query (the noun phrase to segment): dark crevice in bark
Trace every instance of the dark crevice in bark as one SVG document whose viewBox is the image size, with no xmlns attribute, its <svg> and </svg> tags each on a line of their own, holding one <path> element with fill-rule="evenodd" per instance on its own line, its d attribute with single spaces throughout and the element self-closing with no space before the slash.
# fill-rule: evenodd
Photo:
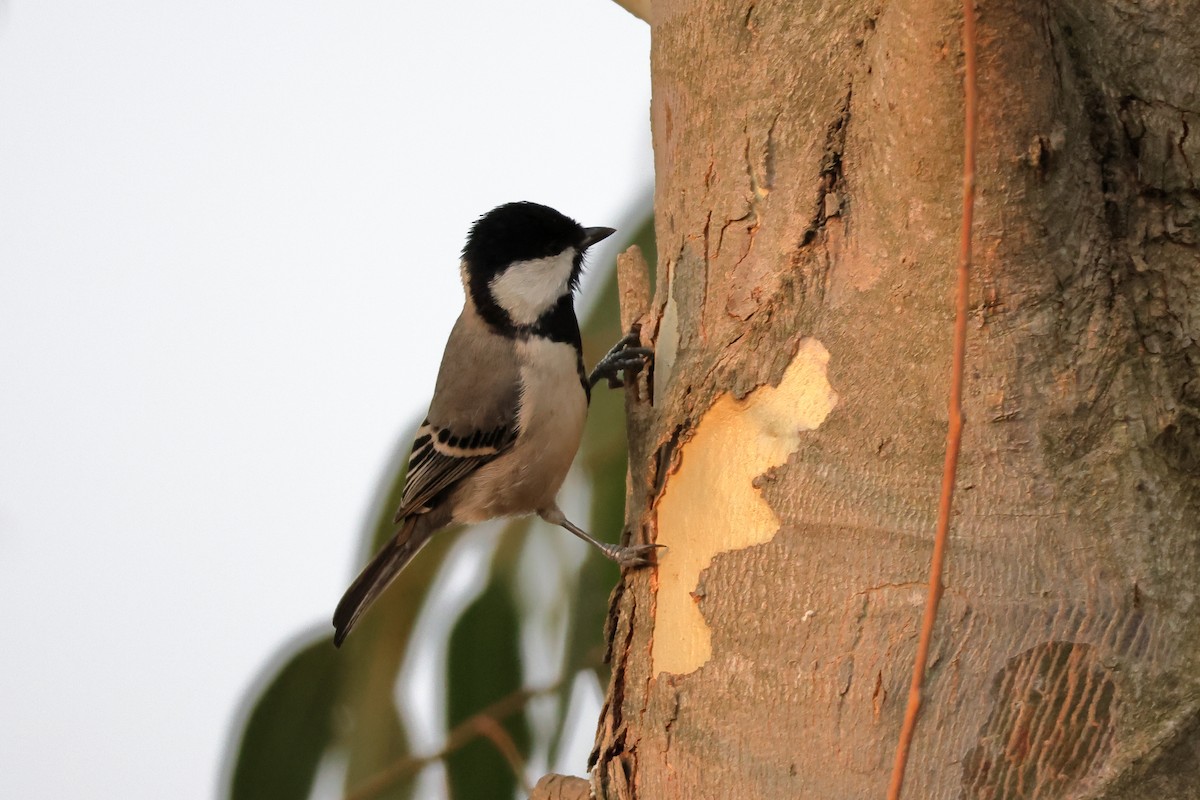
<svg viewBox="0 0 1200 800">
<path fill-rule="evenodd" d="M 1187 154 L 1187 141 L 1189 137 L 1190 129 L 1186 113 L 1180 112 L 1180 119 L 1182 131 L 1178 141 L 1177 146 L 1181 159 L 1185 164 L 1190 189 L 1195 192 L 1197 188 L 1195 177 L 1191 162 Z"/>
<path fill-rule="evenodd" d="M 829 217 L 845 213 L 846 198 L 840 196 L 839 189 L 843 179 L 842 160 L 845 147 L 847 128 L 850 117 L 850 108 L 853 85 L 847 87 L 846 94 L 837 116 L 830 124 L 826 133 L 825 152 L 820 168 L 816 201 L 814 213 L 810 223 L 804 232 L 801 243 L 802 248 L 812 244 L 823 230 Z"/>
<path fill-rule="evenodd" d="M 679 424 L 674 427 L 669 437 L 660 445 L 655 454 L 654 465 L 655 470 L 653 480 L 653 494 L 651 502 L 660 495 L 672 468 L 672 464 L 685 429 L 685 424 Z"/>
<path fill-rule="evenodd" d="M 610 600 L 610 611 L 608 623 L 609 639 L 606 661 L 612 664 L 613 671 L 608 696 L 601 712 L 599 729 L 594 747 L 589 756 L 587 767 L 590 772 L 598 764 L 619 764 L 628 778 L 636 759 L 633 748 L 627 747 L 627 728 L 624 718 L 626 679 L 626 672 L 634 640 L 637 603 L 637 592 L 625 593 L 625 582 L 630 579 L 627 575 L 616 587 Z M 601 769 L 600 779 L 603 785 L 607 778 Z M 617 638 L 621 639 L 620 645 L 615 642 Z"/>
<path fill-rule="evenodd" d="M 617 629 L 618 617 L 616 612 L 620 608 L 625 589 L 625 581 L 618 581 L 614 587 L 609 599 L 609 612 L 606 618 L 604 634 L 606 645 L 604 663 L 611 665 L 614 657 L 614 647 Z"/>
</svg>

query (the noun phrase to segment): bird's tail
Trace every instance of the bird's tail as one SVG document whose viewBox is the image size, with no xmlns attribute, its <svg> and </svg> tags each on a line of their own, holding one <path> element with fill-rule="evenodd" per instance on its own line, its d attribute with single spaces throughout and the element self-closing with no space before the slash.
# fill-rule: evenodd
<svg viewBox="0 0 1200 800">
<path fill-rule="evenodd" d="M 336 608 L 333 619 L 335 629 L 334 644 L 340 646 L 360 617 L 389 585 L 428 540 L 433 531 L 430 525 L 424 524 L 423 515 L 412 515 L 405 519 L 400 529 L 366 566 L 347 590 Z"/>
</svg>

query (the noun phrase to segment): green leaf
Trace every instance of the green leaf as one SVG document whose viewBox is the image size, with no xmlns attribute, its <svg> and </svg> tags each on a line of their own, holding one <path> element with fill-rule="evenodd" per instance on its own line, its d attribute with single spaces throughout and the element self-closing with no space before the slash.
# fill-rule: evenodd
<svg viewBox="0 0 1200 800">
<path fill-rule="evenodd" d="M 339 666 L 330 637 L 321 637 L 302 646 L 283 663 L 255 702 L 244 727 L 229 790 L 231 800 L 304 800 L 308 797 L 316 771 L 333 735 L 332 718 Z"/>
</svg>

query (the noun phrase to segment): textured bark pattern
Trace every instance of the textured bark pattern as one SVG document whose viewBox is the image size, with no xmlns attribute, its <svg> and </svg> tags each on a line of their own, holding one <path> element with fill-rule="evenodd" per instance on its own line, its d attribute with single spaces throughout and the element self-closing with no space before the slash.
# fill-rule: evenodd
<svg viewBox="0 0 1200 800">
<path fill-rule="evenodd" d="M 588 782 L 576 777 L 551 774 L 540 779 L 529 796 L 529 800 L 590 800 L 591 794 Z"/>
<path fill-rule="evenodd" d="M 711 635 L 711 657 L 691 673 L 654 673 L 651 658 L 659 577 L 650 571 L 630 573 L 614 597 L 610 633 L 613 680 L 598 735 L 593 787 L 607 798 L 882 798 L 901 719 L 922 603 L 945 436 L 954 255 L 961 191 L 961 95 L 958 3 L 909 0 L 807 3 L 656 0 L 651 17 L 660 286 L 644 330 L 658 337 L 654 406 L 631 400 L 630 527 L 655 536 L 655 507 L 705 413 L 723 393 L 739 397 L 779 380 L 805 336 L 829 350 L 828 378 L 840 402 L 786 463 L 753 482 L 781 522 L 770 543 L 718 553 L 691 591 Z M 963 449 L 944 596 L 904 796 L 914 798 L 1137 798 L 1150 786 L 1159 800 L 1194 798 L 1200 777 L 1200 618 L 1195 609 L 1200 573 L 1200 7 L 1148 0 L 983 1 L 979 6 L 980 164 Z"/>
</svg>

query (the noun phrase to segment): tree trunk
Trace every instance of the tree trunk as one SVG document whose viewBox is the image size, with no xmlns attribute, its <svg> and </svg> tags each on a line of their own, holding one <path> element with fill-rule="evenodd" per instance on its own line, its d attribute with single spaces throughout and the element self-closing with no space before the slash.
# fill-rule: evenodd
<svg viewBox="0 0 1200 800">
<path fill-rule="evenodd" d="M 613 676 L 598 736 L 593 786 L 604 798 L 883 798 L 904 710 L 925 591 L 946 432 L 955 254 L 961 205 L 962 136 L 961 15 L 957 2 L 654 0 L 652 62 L 659 280 L 644 328 L 657 345 L 652 404 L 631 398 L 629 527 L 668 547 L 657 570 L 630 571 L 613 599 L 610 633 Z M 1200 770 L 1200 370 L 1200 7 L 1163 0 L 985 1 L 978 5 L 980 99 L 978 192 L 964 406 L 966 421 L 943 597 L 905 789 L 907 798 L 1195 798 Z"/>
</svg>

